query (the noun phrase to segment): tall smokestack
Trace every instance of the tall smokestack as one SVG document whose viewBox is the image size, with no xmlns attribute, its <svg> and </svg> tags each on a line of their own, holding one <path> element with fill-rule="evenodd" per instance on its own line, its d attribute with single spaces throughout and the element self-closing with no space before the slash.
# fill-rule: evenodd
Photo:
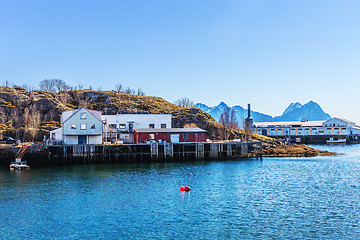
<svg viewBox="0 0 360 240">
<path fill-rule="evenodd" d="M 248 118 L 252 117 L 251 116 L 251 112 L 250 114 L 251 111 L 250 108 L 250 104 L 248 104 Z"/>
</svg>

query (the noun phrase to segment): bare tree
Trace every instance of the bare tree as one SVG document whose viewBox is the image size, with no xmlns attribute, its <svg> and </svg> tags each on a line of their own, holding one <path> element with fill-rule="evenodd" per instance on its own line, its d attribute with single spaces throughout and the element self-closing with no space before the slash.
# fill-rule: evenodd
<svg viewBox="0 0 360 240">
<path fill-rule="evenodd" d="M 129 87 L 125 88 L 127 89 L 124 89 L 123 93 L 128 94 L 133 94 L 136 92 L 134 90 Z"/>
<path fill-rule="evenodd" d="M 145 94 L 143 90 L 139 87 L 137 89 L 137 95 L 140 96 L 145 96 Z"/>
<path fill-rule="evenodd" d="M 59 97 L 60 102 L 66 105 L 66 104 L 70 102 L 71 98 L 69 94 L 66 92 L 61 92 L 60 95 L 60 99 Z"/>
<path fill-rule="evenodd" d="M 29 127 L 29 131 L 31 138 L 32 136 L 32 141 L 34 141 L 38 133 L 40 124 L 40 113 L 35 109 L 34 108 L 30 116 Z"/>
<path fill-rule="evenodd" d="M 46 79 L 42 80 L 39 84 L 40 90 L 43 91 L 47 92 L 51 92 L 55 93 L 57 88 L 56 89 L 56 84 L 54 80 L 52 79 Z"/>
<path fill-rule="evenodd" d="M 5 88 L 6 87 L 10 87 L 12 85 L 7 79 L 4 83 Z"/>
<path fill-rule="evenodd" d="M 115 90 L 120 93 L 121 92 L 124 90 L 122 84 L 116 84 L 115 86 Z"/>
<path fill-rule="evenodd" d="M 90 108 L 91 104 L 91 100 L 89 96 L 86 96 L 85 99 L 83 99 L 79 100 L 79 106 L 81 107 Z"/>
<path fill-rule="evenodd" d="M 189 98 L 181 98 L 177 100 L 174 103 L 174 104 L 179 106 L 182 107 L 190 107 L 194 106 L 193 100 L 192 102 Z"/>
<path fill-rule="evenodd" d="M 244 132 L 244 137 L 247 142 L 249 139 L 250 141 L 252 132 L 251 127 L 252 127 L 249 123 L 249 121 L 244 120 L 243 124 Z"/>
<path fill-rule="evenodd" d="M 232 110 L 228 107 L 226 107 L 221 115 L 220 114 L 219 122 L 221 125 L 220 130 L 219 128 L 219 133 L 220 137 L 224 140 L 228 140 L 229 135 L 228 126 L 229 128 L 230 118 L 230 110 Z"/>
<path fill-rule="evenodd" d="M 81 84 L 79 84 L 75 86 L 74 89 L 75 90 L 79 90 L 83 89 L 83 85 Z"/>
<path fill-rule="evenodd" d="M 0 108 L 0 124 L 2 124 L 6 122 L 6 114 L 3 108 Z"/>
<path fill-rule="evenodd" d="M 56 88 L 58 92 L 66 91 L 70 89 L 70 86 L 65 83 L 66 82 L 60 79 L 53 79 L 52 81 L 56 82 L 55 83 Z"/>
<path fill-rule="evenodd" d="M 34 87 L 26 84 L 23 84 L 19 86 L 19 87 L 24 89 L 29 92 L 34 91 Z"/>
<path fill-rule="evenodd" d="M 54 111 L 56 110 L 53 109 L 49 110 L 43 118 L 43 121 L 54 121 L 56 112 Z"/>
<path fill-rule="evenodd" d="M 224 110 L 224 112 L 220 115 L 219 122 L 222 125 L 219 130 L 219 134 L 222 139 L 227 140 L 229 139 L 230 135 L 230 130 L 238 130 L 238 123 L 236 119 L 236 115 L 234 110 L 228 107 L 227 106 Z"/>
</svg>

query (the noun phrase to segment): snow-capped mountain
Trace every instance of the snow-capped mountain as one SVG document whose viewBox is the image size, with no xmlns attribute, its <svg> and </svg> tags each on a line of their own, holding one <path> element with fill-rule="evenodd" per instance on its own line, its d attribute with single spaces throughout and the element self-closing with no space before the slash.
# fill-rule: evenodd
<svg viewBox="0 0 360 240">
<path fill-rule="evenodd" d="M 282 115 L 274 118 L 274 121 L 295 121 L 300 120 L 303 118 L 310 120 L 308 121 L 323 120 L 327 120 L 331 118 L 331 116 L 323 111 L 319 104 L 316 103 L 312 101 L 310 101 L 302 106 L 300 103 L 289 104 L 291 105 L 286 109 Z"/>
<path fill-rule="evenodd" d="M 199 103 L 195 105 L 195 106 L 208 113 L 217 121 L 219 121 L 220 115 L 225 111 L 223 110 L 229 106 L 222 102 L 220 104 L 214 107 L 208 107 L 207 105 Z M 234 106 L 230 108 L 235 111 L 237 121 L 242 125 L 242 124 L 244 120 L 247 116 L 247 110 L 242 107 L 238 105 Z M 254 119 L 254 121 L 262 122 L 267 121 L 272 121 L 272 116 L 264 114 L 259 112 L 253 111 L 251 111 L 251 115 Z"/>
<path fill-rule="evenodd" d="M 254 122 L 261 122 L 284 121 L 298 121 L 302 119 L 307 119 L 311 121 L 320 120 L 327 120 L 331 118 L 331 116 L 323 111 L 321 107 L 316 102 L 310 101 L 303 105 L 298 102 L 290 104 L 285 110 L 281 116 L 272 117 L 272 116 L 255 111 L 251 111 L 251 116 L 254 120 Z M 219 121 L 220 116 L 228 106 L 222 101 L 218 106 L 210 107 L 204 104 L 200 103 L 195 104 L 195 106 L 204 111 L 208 113 L 217 121 Z M 242 126 L 243 121 L 247 116 L 247 110 L 240 106 L 237 105 L 230 108 L 235 111 L 237 120 Z"/>
<path fill-rule="evenodd" d="M 297 109 L 303 106 L 298 102 L 294 103 L 291 103 L 285 110 L 282 115 L 284 115 Z"/>
</svg>

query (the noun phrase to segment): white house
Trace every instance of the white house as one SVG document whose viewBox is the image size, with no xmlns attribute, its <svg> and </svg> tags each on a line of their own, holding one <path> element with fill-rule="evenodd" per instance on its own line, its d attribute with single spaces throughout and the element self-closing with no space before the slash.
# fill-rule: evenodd
<svg viewBox="0 0 360 240">
<path fill-rule="evenodd" d="M 119 141 L 125 143 L 135 143 L 134 134 L 134 129 L 147 128 L 171 128 L 171 114 L 117 114 L 115 115 L 102 115 L 101 118 L 104 125 L 105 141 L 108 142 L 111 140 L 114 141 Z"/>
<path fill-rule="evenodd" d="M 61 123 L 62 127 L 54 130 L 50 132 L 50 140 L 60 141 L 66 144 L 102 144 L 103 126 L 101 119 L 101 112 L 97 111 L 80 108 L 80 109 L 68 111 L 63 112 L 61 118 Z"/>
<path fill-rule="evenodd" d="M 332 136 L 337 135 L 341 136 L 358 135 L 360 134 L 360 127 L 354 123 L 348 120 L 336 117 L 326 121 L 298 121 L 276 122 L 260 122 L 254 123 L 253 127 L 253 131 L 259 134 L 276 137 L 277 136 L 319 136 L 324 135 Z"/>
<path fill-rule="evenodd" d="M 172 114 L 118 114 L 116 115 L 102 115 L 101 118 L 103 122 L 113 130 L 117 130 L 121 132 L 133 132 L 134 129 L 139 128 L 171 128 L 171 120 Z"/>
</svg>

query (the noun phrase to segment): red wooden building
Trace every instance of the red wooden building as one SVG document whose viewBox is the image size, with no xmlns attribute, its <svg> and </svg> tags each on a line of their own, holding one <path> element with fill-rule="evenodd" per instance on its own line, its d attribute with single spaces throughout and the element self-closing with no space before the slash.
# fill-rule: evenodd
<svg viewBox="0 0 360 240">
<path fill-rule="evenodd" d="M 147 128 L 145 129 L 134 129 L 134 137 L 136 143 L 144 143 L 148 141 L 156 141 L 163 140 L 167 142 L 177 143 L 182 142 L 206 142 L 207 131 L 199 128 L 158 128 L 160 129 L 152 128 Z"/>
</svg>

